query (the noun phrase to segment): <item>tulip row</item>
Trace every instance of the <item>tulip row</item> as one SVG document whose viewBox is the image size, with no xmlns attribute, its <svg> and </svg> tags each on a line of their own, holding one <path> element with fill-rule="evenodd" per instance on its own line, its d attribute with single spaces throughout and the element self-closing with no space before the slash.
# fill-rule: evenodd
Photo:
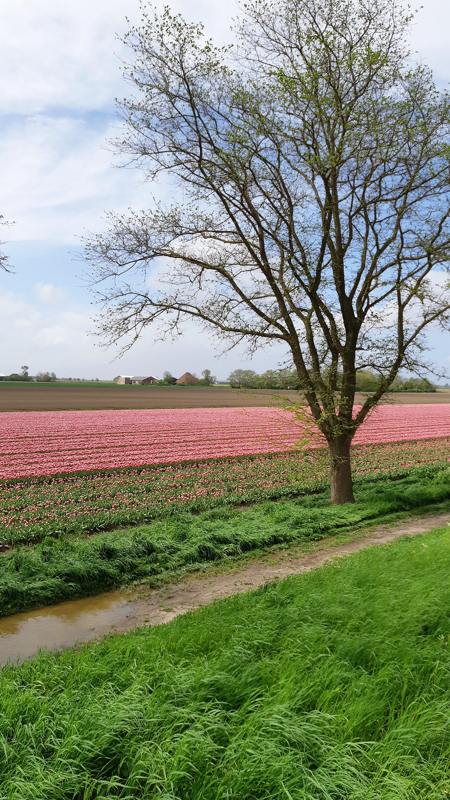
<svg viewBox="0 0 450 800">
<path fill-rule="evenodd" d="M 169 463 L 293 451 L 300 441 L 303 447 L 320 447 L 324 441 L 305 413 L 302 418 L 280 408 L 198 408 L 124 411 L 6 412 L 0 415 L 0 478 L 5 479 Z M 418 440 L 450 436 L 450 406 L 446 404 L 427 405 L 379 406 L 358 431 L 353 443 L 362 444 Z"/>
</svg>

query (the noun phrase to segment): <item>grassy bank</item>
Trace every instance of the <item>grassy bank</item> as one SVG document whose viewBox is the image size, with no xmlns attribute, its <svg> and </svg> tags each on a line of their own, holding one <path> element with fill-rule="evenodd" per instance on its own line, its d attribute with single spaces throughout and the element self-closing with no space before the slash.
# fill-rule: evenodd
<svg viewBox="0 0 450 800">
<path fill-rule="evenodd" d="M 35 479 L 6 481 L 0 482 L 0 547 L 19 543 L 38 542 L 48 535 L 100 531 L 144 522 L 182 510 L 200 511 L 220 505 L 255 501 L 326 489 L 329 482 L 329 460 L 326 450 L 318 449 L 311 451 L 132 469 Z M 357 446 L 353 448 L 353 470 L 357 480 L 374 479 L 384 475 L 401 475 L 414 468 L 447 462 L 450 444 L 449 438 L 436 440 Z"/>
<path fill-rule="evenodd" d="M 158 629 L 143 630 L 55 656 L 46 654 L 20 668 L 4 668 L 0 673 L 0 797 L 10 800 L 89 800 L 124 799 L 209 800 L 216 798 L 256 800 L 338 800 L 442 800 L 448 793 L 450 656 L 448 648 L 450 600 L 448 577 L 450 566 L 450 532 L 445 530 L 360 553 L 303 576 L 221 602 Z"/>
<path fill-rule="evenodd" d="M 371 481 L 359 484 L 357 488 L 357 504 L 338 507 L 329 506 L 328 493 L 322 492 L 312 496 L 257 503 L 243 508 L 221 507 L 198 513 L 181 512 L 142 526 L 84 537 L 74 536 L 48 537 L 35 547 L 17 547 L 0 558 L 0 615 L 4 616 L 24 609 L 99 592 L 138 580 L 152 580 L 164 578 L 174 573 L 274 546 L 309 542 L 360 526 L 391 519 L 398 515 L 429 507 L 450 508 L 450 469 L 429 467 L 414 471 L 402 478 Z"/>
</svg>

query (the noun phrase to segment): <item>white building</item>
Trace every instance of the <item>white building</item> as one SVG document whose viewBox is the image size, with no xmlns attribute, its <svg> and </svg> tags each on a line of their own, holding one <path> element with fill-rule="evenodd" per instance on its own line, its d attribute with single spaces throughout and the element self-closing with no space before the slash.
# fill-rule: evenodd
<svg viewBox="0 0 450 800">
<path fill-rule="evenodd" d="M 121 384 L 131 384 L 133 376 L 125 375 L 119 375 L 114 378 L 114 383 Z"/>
</svg>

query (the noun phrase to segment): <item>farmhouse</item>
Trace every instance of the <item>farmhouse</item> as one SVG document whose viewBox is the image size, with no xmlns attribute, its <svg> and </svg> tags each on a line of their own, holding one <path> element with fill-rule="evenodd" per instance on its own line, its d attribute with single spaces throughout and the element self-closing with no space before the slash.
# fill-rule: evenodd
<svg viewBox="0 0 450 800">
<path fill-rule="evenodd" d="M 137 376 L 125 375 L 121 375 L 114 378 L 114 382 L 118 384 L 122 384 L 143 385 L 153 384 L 157 383 L 157 378 L 150 376 Z"/>
<path fill-rule="evenodd" d="M 132 376 L 123 375 L 119 375 L 114 378 L 114 383 L 119 384 L 131 384 Z"/>
<path fill-rule="evenodd" d="M 198 383 L 199 383 L 199 379 L 192 374 L 188 372 L 185 372 L 181 377 L 176 380 L 176 384 L 179 385 L 194 385 Z"/>
<path fill-rule="evenodd" d="M 143 382 L 145 378 L 145 376 L 132 376 L 131 379 L 131 384 L 136 385 L 141 385 Z"/>
</svg>

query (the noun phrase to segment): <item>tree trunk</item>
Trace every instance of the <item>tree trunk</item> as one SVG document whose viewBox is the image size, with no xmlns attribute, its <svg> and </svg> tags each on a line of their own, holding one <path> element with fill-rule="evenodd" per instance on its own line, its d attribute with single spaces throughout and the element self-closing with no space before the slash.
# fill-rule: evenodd
<svg viewBox="0 0 450 800">
<path fill-rule="evenodd" d="M 352 473 L 350 451 L 352 437 L 344 436 L 329 441 L 331 481 L 331 500 L 333 504 L 341 504 L 354 502 Z"/>
</svg>

